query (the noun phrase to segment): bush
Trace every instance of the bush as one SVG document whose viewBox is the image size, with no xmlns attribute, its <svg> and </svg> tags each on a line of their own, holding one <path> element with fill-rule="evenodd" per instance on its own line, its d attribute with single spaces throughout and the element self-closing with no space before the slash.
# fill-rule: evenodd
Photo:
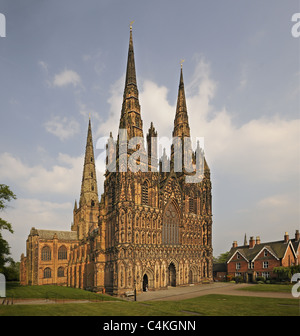
<svg viewBox="0 0 300 336">
<path fill-rule="evenodd" d="M 257 284 L 264 284 L 264 281 L 259 280 L 258 282 L 257 280 Z"/>
<path fill-rule="evenodd" d="M 241 276 L 236 276 L 234 279 L 236 283 L 242 283 L 243 281 L 243 277 Z"/>
<path fill-rule="evenodd" d="M 264 283 L 265 282 L 265 278 L 261 276 L 257 276 L 256 278 L 256 282 L 259 283 L 260 282 Z"/>
</svg>

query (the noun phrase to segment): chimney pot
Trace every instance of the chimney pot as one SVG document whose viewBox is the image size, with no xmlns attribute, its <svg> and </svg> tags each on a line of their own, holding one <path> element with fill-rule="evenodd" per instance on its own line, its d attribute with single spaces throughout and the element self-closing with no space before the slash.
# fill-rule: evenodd
<svg viewBox="0 0 300 336">
<path fill-rule="evenodd" d="M 256 244 L 259 245 L 260 243 L 260 236 L 257 236 L 256 239 Z"/>
<path fill-rule="evenodd" d="M 289 237 L 288 232 L 285 232 L 284 238 L 284 242 L 287 243 L 289 241 Z"/>
<path fill-rule="evenodd" d="M 237 241 L 233 241 L 232 247 L 234 248 L 237 247 Z"/>
</svg>

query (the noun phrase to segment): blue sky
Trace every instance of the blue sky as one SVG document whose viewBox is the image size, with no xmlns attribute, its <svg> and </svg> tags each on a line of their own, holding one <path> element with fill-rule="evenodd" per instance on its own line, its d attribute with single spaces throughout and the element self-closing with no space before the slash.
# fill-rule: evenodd
<svg viewBox="0 0 300 336">
<path fill-rule="evenodd" d="M 275 0 L 255 1 L 200 1 L 186 0 L 142 1 L 12 0 L 0 0 L 0 12 L 6 16 L 6 38 L 0 38 L 0 116 L 0 183 L 8 184 L 18 197 L 1 216 L 12 222 L 15 233 L 5 235 L 10 244 L 13 257 L 17 260 L 26 247 L 25 241 L 31 227 L 70 230 L 74 200 L 79 198 L 88 117 L 91 113 L 94 141 L 112 131 L 115 137 L 120 115 L 129 37 L 129 22 L 134 20 L 133 35 L 140 102 L 145 134 L 152 120 L 160 136 L 170 137 L 173 125 L 181 59 L 185 59 L 183 67 L 189 117 L 192 135 L 205 138 L 205 153 L 211 170 L 213 190 L 213 247 L 215 256 L 230 249 L 233 239 L 242 244 L 244 236 L 260 236 L 262 241 L 281 240 L 286 230 L 292 237 L 299 226 L 299 174 L 300 152 L 299 148 L 300 74 L 300 39 L 292 36 L 292 15 L 300 10 L 299 1 L 279 1 Z M 102 190 L 103 177 L 98 173 L 98 188 Z M 95 148 L 96 157 L 102 152 Z"/>
</svg>

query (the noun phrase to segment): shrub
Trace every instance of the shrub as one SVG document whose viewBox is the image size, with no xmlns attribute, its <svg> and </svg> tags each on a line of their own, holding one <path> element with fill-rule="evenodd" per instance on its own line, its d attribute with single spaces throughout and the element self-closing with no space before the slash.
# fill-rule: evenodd
<svg viewBox="0 0 300 336">
<path fill-rule="evenodd" d="M 236 276 L 234 279 L 236 283 L 242 283 L 243 281 L 243 277 L 241 276 Z"/>
<path fill-rule="evenodd" d="M 259 283 L 260 282 L 264 283 L 265 282 L 265 278 L 261 276 L 257 276 L 256 278 L 256 282 Z"/>
</svg>

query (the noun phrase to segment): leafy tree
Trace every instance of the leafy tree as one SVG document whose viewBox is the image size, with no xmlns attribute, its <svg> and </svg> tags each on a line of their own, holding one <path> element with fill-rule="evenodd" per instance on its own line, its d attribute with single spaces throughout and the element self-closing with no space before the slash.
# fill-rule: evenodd
<svg viewBox="0 0 300 336">
<path fill-rule="evenodd" d="M 4 267 L 6 263 L 10 261 L 10 263 L 12 259 L 7 256 L 10 254 L 10 248 L 7 241 L 3 238 L 1 231 L 3 230 L 7 230 L 12 233 L 13 233 L 12 225 L 8 222 L 0 217 L 0 273 L 4 273 L 5 267 Z M 10 190 L 9 186 L 8 186 L 4 184 L 0 184 L 0 211 L 3 211 L 7 206 L 6 202 L 10 202 L 11 200 L 16 199 L 16 195 Z"/>
<path fill-rule="evenodd" d="M 229 251 L 221 254 L 216 258 L 214 258 L 214 262 L 217 263 L 225 263 L 227 261 L 229 253 Z"/>
</svg>

